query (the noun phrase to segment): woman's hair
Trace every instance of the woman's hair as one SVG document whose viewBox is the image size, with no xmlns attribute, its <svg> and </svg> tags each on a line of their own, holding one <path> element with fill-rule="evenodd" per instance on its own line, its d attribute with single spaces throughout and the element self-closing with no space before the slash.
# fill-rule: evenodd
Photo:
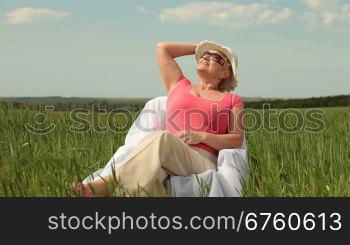
<svg viewBox="0 0 350 245">
<path fill-rule="evenodd" d="M 228 78 L 222 78 L 219 84 L 219 90 L 222 92 L 230 92 L 234 90 L 237 86 L 238 81 L 234 76 L 233 82 L 231 78 L 232 76 L 232 69 L 230 68 L 231 64 L 229 64 L 228 69 L 229 67 L 230 75 Z"/>
<path fill-rule="evenodd" d="M 237 86 L 238 81 L 237 79 L 233 79 L 235 80 L 233 81 L 232 82 L 230 78 L 226 79 L 228 78 L 224 79 L 222 79 L 219 84 L 219 90 L 222 92 L 230 92 L 234 90 Z"/>
</svg>

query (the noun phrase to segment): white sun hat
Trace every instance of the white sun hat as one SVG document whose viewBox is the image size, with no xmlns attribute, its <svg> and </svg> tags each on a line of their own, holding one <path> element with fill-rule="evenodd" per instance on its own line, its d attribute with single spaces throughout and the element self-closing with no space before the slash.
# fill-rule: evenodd
<svg viewBox="0 0 350 245">
<path fill-rule="evenodd" d="M 237 56 L 230 48 L 223 45 L 219 43 L 217 43 L 213 41 L 204 40 L 199 43 L 196 48 L 195 53 L 195 57 L 198 63 L 199 60 L 206 51 L 213 50 L 218 51 L 224 54 L 231 64 L 232 73 L 231 82 L 236 85 L 236 80 L 237 76 L 236 72 L 238 65 L 238 58 Z"/>
</svg>

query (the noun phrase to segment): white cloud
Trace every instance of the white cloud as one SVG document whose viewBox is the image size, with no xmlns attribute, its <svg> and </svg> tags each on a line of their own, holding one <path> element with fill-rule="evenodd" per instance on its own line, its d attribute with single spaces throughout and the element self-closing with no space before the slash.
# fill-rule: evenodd
<svg viewBox="0 0 350 245">
<path fill-rule="evenodd" d="M 150 13 L 144 6 L 140 5 L 138 7 L 137 5 L 137 10 L 142 13 L 147 15 L 151 14 Z"/>
<path fill-rule="evenodd" d="M 293 11 L 288 8 L 286 8 L 279 10 L 271 10 L 268 4 L 257 3 L 243 4 L 239 4 L 228 2 L 192 2 L 172 8 L 162 9 L 159 16 L 162 22 L 181 22 L 185 23 L 194 22 L 198 22 L 229 27 L 238 27 L 249 26 L 259 24 L 273 24 L 285 21 L 293 17 L 294 15 Z"/>
<path fill-rule="evenodd" d="M 46 19 L 60 19 L 65 17 L 70 14 L 69 12 L 59 11 L 49 10 L 51 9 L 37 8 L 26 7 L 24 8 L 19 8 L 12 11 L 8 12 L 5 14 L 7 21 L 8 24 L 19 24 L 31 22 Z"/>
<path fill-rule="evenodd" d="M 313 9 L 318 8 L 321 4 L 322 0 L 304 0 L 304 1 L 308 6 L 308 7 Z"/>
<path fill-rule="evenodd" d="M 266 10 L 262 13 L 259 16 L 259 21 L 262 22 L 278 23 L 291 18 L 295 15 L 294 14 L 289 8 L 286 8 L 281 11 L 278 12 L 274 12 L 270 10 Z"/>
<path fill-rule="evenodd" d="M 307 27 L 313 29 L 321 27 L 330 27 L 334 29 L 334 30 L 338 30 L 346 28 L 350 26 L 350 4 L 345 4 L 341 5 L 337 0 L 303 0 L 309 8 L 302 16 L 301 19 L 305 21 L 307 25 Z"/>
<path fill-rule="evenodd" d="M 321 13 L 322 19 L 324 24 L 330 24 L 334 22 L 338 17 L 337 13 L 335 12 L 329 11 L 325 11 Z"/>
<path fill-rule="evenodd" d="M 308 8 L 313 9 L 321 9 L 332 8 L 338 4 L 338 1 L 336 0 L 303 0 L 308 7 Z"/>
</svg>

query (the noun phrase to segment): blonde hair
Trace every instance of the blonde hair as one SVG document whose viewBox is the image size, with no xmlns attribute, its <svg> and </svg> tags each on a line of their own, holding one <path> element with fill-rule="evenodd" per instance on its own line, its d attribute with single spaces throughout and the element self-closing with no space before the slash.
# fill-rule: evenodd
<svg viewBox="0 0 350 245">
<path fill-rule="evenodd" d="M 219 84 L 219 90 L 222 92 L 230 92 L 234 90 L 237 86 L 238 81 L 234 75 L 233 77 L 232 71 L 231 67 L 229 70 L 230 72 L 230 76 L 227 78 L 222 78 Z M 229 65 L 228 67 L 232 66 L 231 65 L 229 61 Z"/>
<path fill-rule="evenodd" d="M 219 84 L 219 90 L 222 92 L 230 92 L 234 90 L 237 86 L 238 80 L 234 78 L 233 82 L 230 78 L 227 79 L 222 79 Z"/>
</svg>

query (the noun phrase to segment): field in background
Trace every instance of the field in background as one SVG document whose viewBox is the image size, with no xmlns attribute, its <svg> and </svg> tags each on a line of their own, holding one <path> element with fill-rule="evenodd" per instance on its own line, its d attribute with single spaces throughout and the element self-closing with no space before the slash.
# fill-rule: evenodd
<svg viewBox="0 0 350 245">
<path fill-rule="evenodd" d="M 81 180 L 99 168 L 103 167 L 119 147 L 124 144 L 124 139 L 127 132 L 127 127 L 121 130 L 110 130 L 102 132 L 107 122 L 107 118 L 100 114 L 91 114 L 85 118 L 95 129 L 80 133 L 69 130 L 70 126 L 79 127 L 71 121 L 69 112 L 46 111 L 47 120 L 35 116 L 38 111 L 27 109 L 17 109 L 1 104 L 0 109 L 0 196 L 73 196 L 67 184 L 73 181 Z M 262 129 L 253 129 L 246 134 L 248 144 L 251 173 L 250 180 L 244 185 L 245 196 L 350 196 L 350 107 L 339 107 L 335 108 L 324 108 L 325 112 L 320 118 L 326 123 L 322 132 L 309 132 L 302 129 L 292 133 L 281 131 L 269 133 Z M 52 123 L 57 126 L 51 132 L 43 135 L 31 133 L 24 125 L 28 123 L 35 124 L 35 120 L 41 123 L 35 125 L 43 129 Z M 295 117 L 288 117 L 287 124 L 295 126 Z M 271 118 L 272 126 L 278 124 L 278 114 Z M 119 125 L 124 125 L 121 117 L 115 123 Z M 132 121 L 129 117 L 127 126 L 131 125 Z M 306 109 L 300 109 L 300 113 L 304 114 Z M 249 127 L 249 118 L 246 119 Z"/>
</svg>

